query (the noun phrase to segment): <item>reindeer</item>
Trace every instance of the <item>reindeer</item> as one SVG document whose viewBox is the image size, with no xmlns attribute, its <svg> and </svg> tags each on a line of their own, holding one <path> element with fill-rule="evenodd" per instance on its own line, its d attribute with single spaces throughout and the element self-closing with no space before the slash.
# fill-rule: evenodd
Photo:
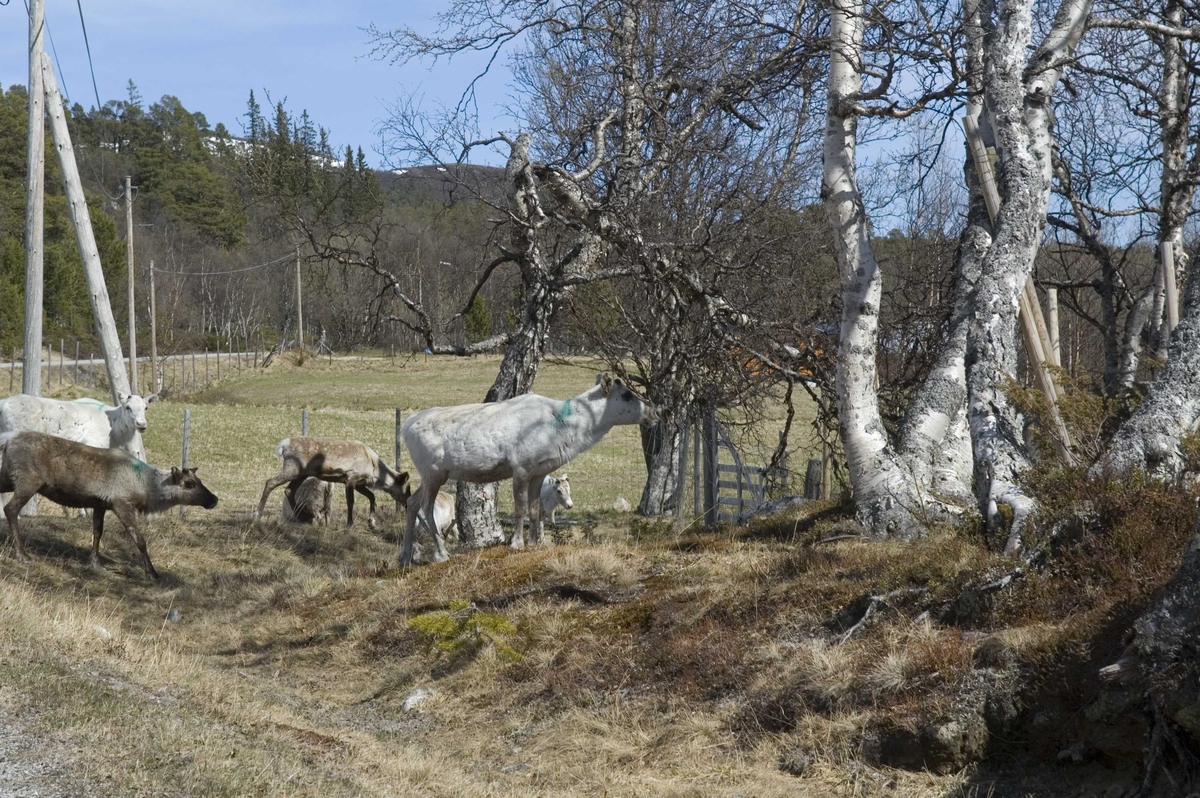
<svg viewBox="0 0 1200 798">
<path fill-rule="evenodd" d="M 595 386 L 577 397 L 563 401 L 530 394 L 500 402 L 425 409 L 411 416 L 404 424 L 403 437 L 422 484 L 408 505 L 407 525 L 400 549 L 400 565 L 412 564 L 415 528 L 419 512 L 424 509 L 422 523 L 434 538 L 434 561 L 447 560 L 443 536 L 432 523 L 438 491 L 447 480 L 484 483 L 513 478 L 515 530 L 510 545 L 516 549 L 525 546 L 524 524 L 527 513 L 530 519 L 530 540 L 535 545 L 541 540 L 541 492 L 545 477 L 597 443 L 615 425 L 646 423 L 654 418 L 653 409 L 622 382 L 606 373 L 598 375 Z"/>
<path fill-rule="evenodd" d="M 29 560 L 19 532 L 18 515 L 22 507 L 37 493 L 66 507 L 93 509 L 93 540 L 90 558 L 91 566 L 100 570 L 99 548 L 106 511 L 113 510 L 142 554 L 146 574 L 153 579 L 159 578 L 149 557 L 145 540 L 138 528 L 138 513 L 159 513 L 178 505 L 200 506 L 210 510 L 217 506 L 218 498 L 203 485 L 194 469 L 158 469 L 121 450 L 95 447 L 38 432 L 22 431 L 0 435 L 0 492 L 12 492 L 12 499 L 3 507 L 18 560 Z"/>
<path fill-rule="evenodd" d="M 306 478 L 314 477 L 320 481 L 345 484 L 347 508 L 347 527 L 353 526 L 354 492 L 362 493 L 369 501 L 368 527 L 374 530 L 377 526 L 375 518 L 376 504 L 372 488 L 384 490 L 402 505 L 406 504 L 410 495 L 407 472 L 398 473 L 390 467 L 369 447 L 358 441 L 327 439 L 308 437 L 296 437 L 282 440 L 276 447 L 276 454 L 283 459 L 279 474 L 267 480 L 255 516 L 256 523 L 260 520 L 271 492 L 287 482 L 291 491 L 297 490 Z"/>
</svg>

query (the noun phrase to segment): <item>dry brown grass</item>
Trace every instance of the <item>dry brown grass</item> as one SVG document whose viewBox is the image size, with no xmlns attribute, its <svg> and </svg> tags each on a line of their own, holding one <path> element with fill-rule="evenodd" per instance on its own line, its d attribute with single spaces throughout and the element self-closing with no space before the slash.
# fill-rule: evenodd
<svg viewBox="0 0 1200 798">
<path fill-rule="evenodd" d="M 844 510 L 826 503 L 740 530 L 721 528 L 686 533 L 608 522 L 585 541 L 518 552 L 501 549 L 459 553 L 447 563 L 397 571 L 394 518 L 381 530 L 249 525 L 248 510 L 259 489 L 260 452 L 244 438 L 206 442 L 202 460 L 224 501 L 217 511 L 151 519 L 150 546 L 163 582 L 148 584 L 116 525 L 105 542 L 109 574 L 87 569 L 88 523 L 51 514 L 28 522 L 33 564 L 20 564 L 0 551 L 0 693 L 28 710 L 34 729 L 79 752 L 71 767 L 112 794 L 299 795 L 679 795 L 943 796 L 968 785 L 971 775 L 937 776 L 871 767 L 862 762 L 863 737 L 878 724 L 913 724 L 938 716 L 971 686 L 978 658 L 994 649 L 1060 680 L 1081 672 L 1097 630 L 1117 625 L 1169 571 L 1171 542 L 1151 541 L 1147 519 L 1184 511 L 1184 499 L 1131 486 L 1099 504 L 1116 535 L 1085 534 L 1064 543 L 1052 574 L 1027 579 L 984 601 L 955 625 L 915 621 L 922 609 L 957 596 L 965 586 L 1013 566 L 966 533 L 941 530 L 914 544 L 827 539 L 854 529 Z M 466 602 L 503 618 L 513 631 L 438 648 L 410 622 Z M 838 614 L 865 597 L 906 590 L 846 640 Z M 780 758 L 798 750 L 813 760 L 800 779 L 778 769 Z M 416 710 L 403 710 L 403 700 L 417 686 L 437 692 Z M 222 410 L 230 423 L 258 421 L 236 408 Z"/>
</svg>

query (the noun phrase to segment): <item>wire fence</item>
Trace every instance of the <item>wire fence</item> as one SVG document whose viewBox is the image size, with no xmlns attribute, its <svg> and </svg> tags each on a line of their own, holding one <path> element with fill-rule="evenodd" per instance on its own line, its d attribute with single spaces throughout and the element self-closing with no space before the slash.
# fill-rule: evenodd
<svg viewBox="0 0 1200 798">
<path fill-rule="evenodd" d="M 155 369 L 149 356 L 138 356 L 137 385 L 131 387 L 134 393 L 145 395 L 166 391 L 175 396 L 202 390 L 218 381 L 242 372 L 261 368 L 265 354 L 265 347 L 241 341 L 242 346 L 235 348 L 235 341 L 228 341 L 225 346 L 200 351 L 178 352 L 160 356 Z M 71 387 L 107 392 L 110 384 L 103 357 L 97 357 L 94 351 L 84 351 L 77 340 L 73 346 L 61 339 L 57 350 L 51 345 L 44 354 L 41 363 L 41 393 L 48 394 Z M 0 362 L 0 385 L 7 379 L 8 396 L 22 391 L 24 371 L 20 350 L 13 348 L 8 362 Z M 124 357 L 121 363 L 129 374 L 129 357 Z"/>
</svg>

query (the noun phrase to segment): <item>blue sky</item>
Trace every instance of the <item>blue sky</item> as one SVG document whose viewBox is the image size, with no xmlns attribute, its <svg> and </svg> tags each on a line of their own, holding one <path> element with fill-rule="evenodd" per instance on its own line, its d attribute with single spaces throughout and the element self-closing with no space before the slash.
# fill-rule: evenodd
<svg viewBox="0 0 1200 798">
<path fill-rule="evenodd" d="M 367 57 L 370 47 L 362 28 L 372 23 L 389 29 L 406 25 L 431 33 L 440 2 L 386 2 L 382 0 L 342 0 L 336 3 L 305 0 L 82 0 L 100 97 L 104 101 L 125 97 L 127 80 L 135 81 L 146 104 L 165 94 L 177 95 L 189 110 L 203 112 L 212 125 L 222 121 L 235 135 L 241 132 L 240 122 L 251 88 L 264 106 L 263 89 L 297 113 L 306 108 L 315 121 L 330 130 L 334 144 L 364 146 L 371 163 L 378 166 L 376 125 L 387 113 L 386 106 L 403 93 L 417 91 L 429 100 L 453 103 L 482 63 L 478 57 L 441 63 L 431 71 L 427 65 L 391 66 Z M 78 13 L 74 0 L 46 0 L 46 13 L 70 99 L 91 108 L 95 103 Z M 27 18 L 21 0 L 0 7 L 0 81 L 6 86 L 27 81 Z M 501 106 L 508 91 L 509 73 L 499 63 L 479 87 L 481 127 L 494 130 L 507 127 Z"/>
</svg>

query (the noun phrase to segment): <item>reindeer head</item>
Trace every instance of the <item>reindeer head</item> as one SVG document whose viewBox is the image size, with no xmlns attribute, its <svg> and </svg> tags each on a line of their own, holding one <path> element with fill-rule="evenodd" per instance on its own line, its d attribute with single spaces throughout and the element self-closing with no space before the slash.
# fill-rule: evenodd
<svg viewBox="0 0 1200 798">
<path fill-rule="evenodd" d="M 206 509 L 214 509 L 218 503 L 218 497 L 206 488 L 197 475 L 197 468 L 181 469 L 173 466 L 165 484 L 174 487 L 178 498 L 177 504 L 192 506 L 200 506 Z"/>
<path fill-rule="evenodd" d="M 551 477 L 558 503 L 566 509 L 573 509 L 573 503 L 571 493 L 571 488 L 568 475 L 564 474 L 558 478 Z"/>
<path fill-rule="evenodd" d="M 122 422 L 140 432 L 146 431 L 147 427 L 146 413 L 147 407 L 158 399 L 157 393 L 144 397 L 134 394 L 123 396 L 118 407 Z"/>
<path fill-rule="evenodd" d="M 614 378 L 606 372 L 598 375 L 596 383 L 600 388 L 601 393 L 607 400 L 605 415 L 613 419 L 615 425 L 652 423 L 658 416 L 652 405 L 639 397 L 619 378 Z"/>
</svg>

